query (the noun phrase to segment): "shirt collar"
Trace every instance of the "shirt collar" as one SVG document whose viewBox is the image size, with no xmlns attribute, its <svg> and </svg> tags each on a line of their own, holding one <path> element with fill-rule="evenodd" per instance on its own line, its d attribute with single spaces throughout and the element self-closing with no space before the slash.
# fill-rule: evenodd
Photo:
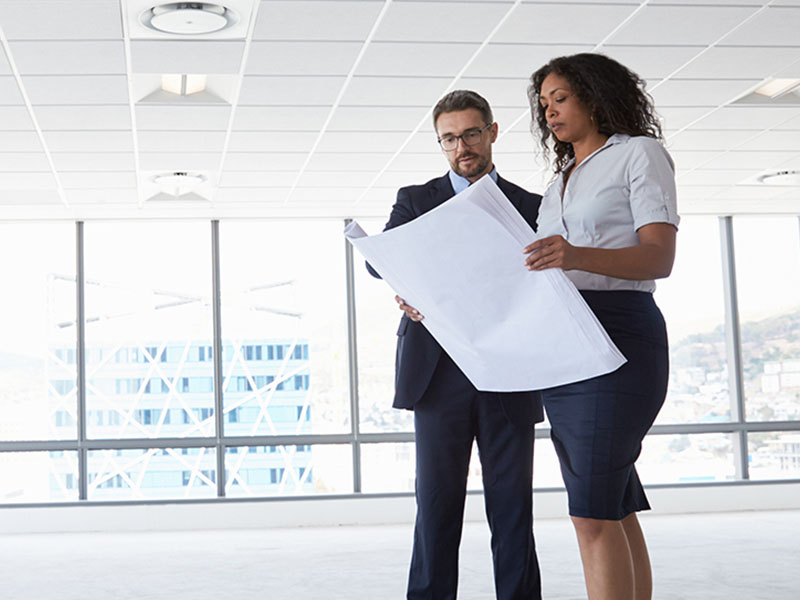
<svg viewBox="0 0 800 600">
<path fill-rule="evenodd" d="M 451 184 L 455 193 L 457 194 L 465 190 L 471 183 L 469 180 L 456 173 L 451 169 L 448 173 Z M 493 166 L 489 174 L 489 175 L 496 184 L 498 177 L 496 167 Z"/>
</svg>

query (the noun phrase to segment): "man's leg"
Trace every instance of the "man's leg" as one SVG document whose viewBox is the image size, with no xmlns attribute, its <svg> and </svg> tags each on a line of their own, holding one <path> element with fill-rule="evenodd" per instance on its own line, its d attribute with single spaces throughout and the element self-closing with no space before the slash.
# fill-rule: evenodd
<svg viewBox="0 0 800 600">
<path fill-rule="evenodd" d="M 517 394 L 495 394 L 483 393 L 478 405 L 478 444 L 482 467 L 487 518 L 491 529 L 497 600 L 539 600 L 541 596 L 540 575 L 533 534 L 532 483 L 534 432 L 534 408 L 529 397 Z"/>
<path fill-rule="evenodd" d="M 415 408 L 417 514 L 407 596 L 408 600 L 455 600 L 458 581 L 458 556 L 462 527 L 468 467 L 474 433 L 474 389 L 448 357 L 443 354 L 429 388 Z"/>
</svg>

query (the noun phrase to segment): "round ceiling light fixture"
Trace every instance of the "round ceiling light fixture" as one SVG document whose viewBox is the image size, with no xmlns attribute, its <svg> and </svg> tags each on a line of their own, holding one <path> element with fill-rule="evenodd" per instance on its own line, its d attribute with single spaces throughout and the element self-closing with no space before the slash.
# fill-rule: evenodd
<svg viewBox="0 0 800 600">
<path fill-rule="evenodd" d="M 764 185 L 779 186 L 800 186 L 800 171 L 796 170 L 786 170 L 763 174 L 758 177 L 758 181 Z"/>
<path fill-rule="evenodd" d="M 234 25 L 239 21 L 238 14 L 230 8 L 217 4 L 201 2 L 173 2 L 155 6 L 144 11 L 140 17 L 141 22 L 149 28 L 163 33 L 177 35 L 204 35 L 218 32 Z"/>
<path fill-rule="evenodd" d="M 207 177 L 199 173 L 179 172 L 171 172 L 154 175 L 151 180 L 165 193 L 177 197 L 187 194 L 195 190 L 207 181 Z"/>
</svg>

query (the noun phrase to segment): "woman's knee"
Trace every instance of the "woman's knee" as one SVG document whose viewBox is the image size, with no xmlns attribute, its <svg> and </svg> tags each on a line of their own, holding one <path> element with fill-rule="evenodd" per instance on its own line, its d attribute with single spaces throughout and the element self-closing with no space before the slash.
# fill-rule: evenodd
<svg viewBox="0 0 800 600">
<path fill-rule="evenodd" d="M 582 541 L 590 543 L 618 529 L 622 529 L 620 521 L 605 520 L 572 516 L 571 518 L 577 534 Z"/>
</svg>

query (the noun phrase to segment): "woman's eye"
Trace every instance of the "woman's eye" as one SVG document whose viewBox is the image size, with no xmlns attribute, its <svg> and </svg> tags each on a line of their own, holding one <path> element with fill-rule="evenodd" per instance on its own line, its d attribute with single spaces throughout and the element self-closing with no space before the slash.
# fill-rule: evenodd
<svg viewBox="0 0 800 600">
<path fill-rule="evenodd" d="M 559 103 L 561 103 L 566 100 L 567 97 L 565 95 L 564 97 L 556 98 L 556 102 Z"/>
</svg>

